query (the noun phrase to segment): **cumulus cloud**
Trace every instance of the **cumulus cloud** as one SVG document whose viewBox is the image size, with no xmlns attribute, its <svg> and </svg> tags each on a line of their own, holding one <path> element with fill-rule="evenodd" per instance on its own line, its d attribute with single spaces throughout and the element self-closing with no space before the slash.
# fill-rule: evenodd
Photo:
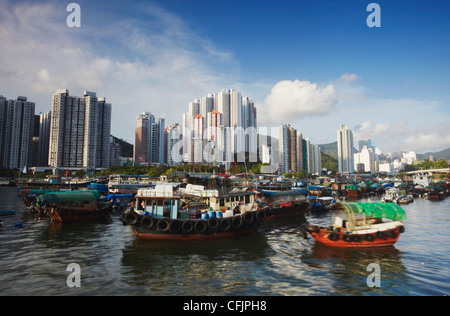
<svg viewBox="0 0 450 316">
<path fill-rule="evenodd" d="M 0 93 L 12 99 L 19 95 L 27 95 L 30 100 L 36 102 L 36 111 L 48 112 L 51 107 L 51 97 L 56 89 L 67 88 L 72 95 L 81 95 L 84 90 L 94 91 L 112 103 L 112 133 L 133 142 L 135 119 L 140 112 L 149 111 L 160 117 L 167 112 L 166 123 L 181 122 L 181 113 L 187 111 L 187 105 L 190 100 L 221 89 L 229 83 L 228 74 L 232 74 L 236 66 L 233 55 L 226 50 L 215 47 L 211 41 L 198 35 L 178 17 L 154 5 L 146 3 L 129 3 L 127 10 L 139 12 L 139 17 L 121 15 L 119 9 L 112 4 L 102 8 L 109 18 L 99 20 L 92 10 L 85 9 L 89 4 L 82 5 L 82 23 L 80 28 L 69 28 L 66 24 L 66 6 L 57 1 L 43 3 L 33 2 L 15 2 L 11 0 L 0 0 L 0 41 L 2 45 L 0 52 Z M 218 69 L 227 65 L 229 71 L 226 75 Z"/>
<path fill-rule="evenodd" d="M 441 150 L 450 147 L 450 133 L 446 124 L 437 124 L 419 129 L 418 128 L 409 130 L 409 134 L 405 139 L 404 144 L 409 148 L 413 148 L 418 152 L 422 151 L 426 151 Z"/>
<path fill-rule="evenodd" d="M 335 108 L 336 102 L 336 92 L 333 85 L 329 85 L 323 88 L 318 87 L 317 83 L 312 83 L 308 81 L 302 81 L 296 80 L 292 81 L 287 80 L 279 82 L 273 86 L 270 92 L 266 98 L 262 107 L 264 112 L 258 117 L 264 121 L 283 122 L 291 122 L 308 116 L 317 115 L 326 115 Z"/>
</svg>

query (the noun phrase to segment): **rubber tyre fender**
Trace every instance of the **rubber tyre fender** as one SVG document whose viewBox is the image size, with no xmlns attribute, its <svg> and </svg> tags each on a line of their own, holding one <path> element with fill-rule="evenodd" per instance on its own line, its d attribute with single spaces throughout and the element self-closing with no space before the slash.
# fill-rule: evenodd
<svg viewBox="0 0 450 316">
<path fill-rule="evenodd" d="M 242 220 L 241 216 L 233 216 L 232 220 L 231 221 L 231 225 L 233 229 L 239 229 L 242 225 Z"/>
<path fill-rule="evenodd" d="M 388 238 L 395 238 L 397 237 L 397 233 L 395 231 L 391 230 L 392 231 L 387 232 L 387 234 L 386 234 Z"/>
<path fill-rule="evenodd" d="M 339 240 L 339 236 L 336 232 L 332 232 L 328 235 L 328 239 L 332 241 L 336 241 Z"/>
<path fill-rule="evenodd" d="M 252 211 L 248 211 L 241 215 L 242 219 L 242 222 L 248 224 L 249 224 L 253 223 L 254 219 L 254 216 Z"/>
<path fill-rule="evenodd" d="M 375 237 L 371 234 L 365 234 L 364 236 L 364 240 L 367 241 L 371 242 L 375 240 Z"/>
<path fill-rule="evenodd" d="M 228 232 L 231 228 L 232 224 L 231 219 L 226 218 L 221 220 L 219 226 L 221 231 L 224 232 Z"/>
<path fill-rule="evenodd" d="M 181 230 L 182 225 L 181 221 L 177 220 L 174 219 L 173 221 L 172 219 L 169 225 L 169 232 L 174 233 L 179 233 Z"/>
<path fill-rule="evenodd" d="M 209 218 L 207 222 L 208 222 L 208 227 L 210 230 L 214 230 L 218 228 L 219 226 L 219 221 L 216 217 L 212 217 L 210 218 Z"/>
<path fill-rule="evenodd" d="M 144 216 L 141 220 L 141 225 L 146 227 L 151 228 L 154 226 L 154 221 L 153 217 L 152 217 L 148 215 Z"/>
<path fill-rule="evenodd" d="M 405 232 L 405 230 L 404 226 L 399 226 L 398 229 L 398 231 L 400 234 Z"/>
<path fill-rule="evenodd" d="M 182 222 L 181 229 L 183 233 L 191 233 L 194 229 L 194 223 L 192 221 L 186 220 Z"/>
<path fill-rule="evenodd" d="M 156 225 L 157 230 L 161 232 L 167 232 L 169 229 L 170 225 L 170 221 L 168 219 L 162 218 L 163 219 L 159 219 Z"/>
<path fill-rule="evenodd" d="M 352 235 L 348 234 L 344 234 L 342 238 L 343 240 L 343 241 L 347 242 L 351 242 L 352 240 Z"/>
<path fill-rule="evenodd" d="M 124 222 L 128 224 L 129 225 L 134 225 L 138 222 L 139 218 L 139 216 L 136 212 L 132 211 L 128 213 L 125 213 L 124 216 Z"/>
<path fill-rule="evenodd" d="M 199 220 L 195 222 L 194 228 L 197 233 L 204 233 L 208 229 L 208 225 L 207 221 L 203 220 Z"/>
</svg>

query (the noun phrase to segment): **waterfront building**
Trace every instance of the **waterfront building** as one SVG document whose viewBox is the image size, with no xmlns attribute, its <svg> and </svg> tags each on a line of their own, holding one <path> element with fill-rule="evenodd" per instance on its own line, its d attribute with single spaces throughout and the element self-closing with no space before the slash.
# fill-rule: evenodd
<svg viewBox="0 0 450 316">
<path fill-rule="evenodd" d="M 339 130 L 337 132 L 337 142 L 338 162 L 339 172 L 340 174 L 347 173 L 354 173 L 353 150 L 353 134 L 351 130 L 345 125 L 341 125 Z"/>
<path fill-rule="evenodd" d="M 358 164 L 363 164 L 364 168 L 363 169 L 364 172 L 373 172 L 376 170 L 375 167 L 375 154 L 372 148 L 367 146 L 368 145 L 364 145 L 360 152 L 354 154 L 354 166 L 355 170 L 360 171 L 360 169 L 358 169 Z"/>
<path fill-rule="evenodd" d="M 154 115 L 148 112 L 144 112 L 137 116 L 136 121 L 134 152 L 133 158 L 135 162 L 158 163 L 164 163 L 164 135 L 165 119 L 161 118 L 155 119 Z"/>
<path fill-rule="evenodd" d="M 4 168 L 13 169 L 18 169 L 22 170 L 26 167 L 30 167 L 32 160 L 33 138 L 35 115 L 35 102 L 26 101 L 28 97 L 20 96 L 15 100 L 8 100 L 0 94 L 0 166 Z"/>
<path fill-rule="evenodd" d="M 49 165 L 58 168 L 84 168 L 88 169 L 105 168 L 109 167 L 109 163 L 111 120 L 111 103 L 106 103 L 106 99 L 97 97 L 95 92 L 84 91 L 83 97 L 69 96 L 69 89 L 62 89 L 57 91 L 53 94 L 52 103 L 49 148 Z"/>
</svg>

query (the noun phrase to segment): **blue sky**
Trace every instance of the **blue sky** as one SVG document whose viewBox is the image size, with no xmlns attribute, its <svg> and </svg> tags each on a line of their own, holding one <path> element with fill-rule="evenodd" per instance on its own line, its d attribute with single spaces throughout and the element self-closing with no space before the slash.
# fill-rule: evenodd
<svg viewBox="0 0 450 316">
<path fill-rule="evenodd" d="M 257 103 L 259 126 L 277 126 L 281 123 L 288 123 L 298 129 L 315 144 L 336 142 L 336 131 L 342 123 L 354 130 L 355 140 L 371 138 L 374 145 L 385 152 L 414 150 L 421 153 L 450 147 L 450 133 L 448 127 L 450 115 L 450 3 L 446 1 L 376 1 L 381 7 L 381 28 L 369 28 L 366 23 L 368 0 L 322 1 L 223 1 L 177 0 L 155 1 L 75 1 L 81 6 L 81 28 L 68 28 L 66 7 L 71 1 L 24 1 L 0 0 L 0 39 L 3 48 L 0 52 L 0 93 L 9 98 L 25 95 L 37 103 L 37 112 L 50 110 L 52 93 L 57 89 L 66 88 L 74 95 L 81 95 L 84 90 L 95 91 L 113 104 L 112 134 L 133 143 L 135 119 L 140 112 L 147 111 L 166 119 L 166 124 L 181 123 L 181 113 L 186 112 L 190 101 L 225 88 L 237 89 Z"/>
</svg>

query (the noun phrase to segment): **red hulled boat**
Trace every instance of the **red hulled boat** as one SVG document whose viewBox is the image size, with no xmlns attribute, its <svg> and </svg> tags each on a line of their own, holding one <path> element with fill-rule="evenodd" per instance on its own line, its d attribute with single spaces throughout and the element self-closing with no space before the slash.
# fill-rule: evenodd
<svg viewBox="0 0 450 316">
<path fill-rule="evenodd" d="M 317 242 L 333 247 L 347 248 L 358 247 L 375 247 L 390 246 L 395 244 L 400 234 L 405 231 L 403 223 L 406 218 L 405 211 L 393 203 L 335 203 L 331 208 L 333 220 L 333 225 L 327 227 L 312 225 L 305 225 L 302 229 L 303 236 L 306 237 L 307 232 L 311 234 Z"/>
</svg>

